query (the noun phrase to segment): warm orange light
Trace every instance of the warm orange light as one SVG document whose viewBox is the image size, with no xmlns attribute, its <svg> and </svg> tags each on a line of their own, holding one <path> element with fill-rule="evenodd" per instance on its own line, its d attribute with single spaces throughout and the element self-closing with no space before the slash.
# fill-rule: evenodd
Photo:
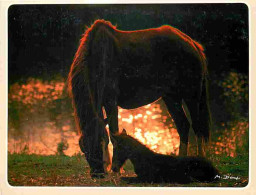
<svg viewBox="0 0 256 195">
<path fill-rule="evenodd" d="M 146 145 L 152 150 L 159 153 L 168 154 L 178 154 L 179 140 L 179 136 L 176 129 L 172 128 L 172 124 L 166 124 L 163 122 L 167 120 L 167 116 L 162 115 L 162 111 L 158 102 L 150 104 L 139 108 L 131 110 L 126 110 L 119 107 L 119 128 L 121 129 L 125 128 L 130 135 L 136 138 L 144 144 Z"/>
<path fill-rule="evenodd" d="M 138 109 L 126 110 L 119 107 L 118 121 L 119 119 L 119 128 L 121 131 L 124 127 L 128 133 L 136 138 L 155 152 L 166 154 L 174 154 L 178 155 L 180 142 L 178 133 L 173 122 L 174 121 L 166 123 L 170 119 L 168 114 L 161 107 L 158 101 L 139 108 Z M 21 118 L 20 131 L 24 132 L 23 137 L 13 136 L 9 133 L 8 140 L 8 151 L 12 153 L 15 152 L 19 153 L 26 149 L 28 153 L 33 153 L 45 155 L 56 154 L 58 143 L 62 142 L 63 136 L 67 140 L 68 148 L 63 152 L 67 155 L 73 155 L 80 152 L 80 149 L 78 143 L 79 137 L 71 123 L 71 118 L 63 120 L 59 127 L 56 127 L 55 123 L 49 120 L 43 124 L 36 120 L 42 116 L 35 115 L 35 121 Z M 9 102 L 14 101 L 21 103 L 25 105 L 29 105 L 29 109 L 34 110 L 36 112 L 39 104 L 43 108 L 47 106 L 47 103 L 52 102 L 57 99 L 61 98 L 64 90 L 64 81 L 45 82 L 35 79 L 31 79 L 25 84 L 14 84 L 10 87 L 9 98 Z M 240 147 L 244 144 L 243 136 L 248 132 L 248 122 L 235 122 L 231 127 L 225 127 L 224 122 L 222 125 L 224 129 L 219 137 L 211 144 L 210 148 L 216 155 L 223 154 L 233 157 L 237 156 L 235 148 Z M 50 114 L 45 112 L 46 116 Z"/>
</svg>

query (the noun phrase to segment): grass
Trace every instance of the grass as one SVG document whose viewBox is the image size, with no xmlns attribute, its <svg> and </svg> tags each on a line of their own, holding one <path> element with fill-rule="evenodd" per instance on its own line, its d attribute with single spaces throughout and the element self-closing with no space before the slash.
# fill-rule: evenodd
<svg viewBox="0 0 256 195">
<path fill-rule="evenodd" d="M 8 154 L 8 181 L 10 185 L 15 186 L 118 186 L 127 186 L 125 182 L 120 182 L 120 175 L 116 174 L 108 174 L 105 178 L 101 179 L 91 179 L 89 172 L 89 166 L 86 161 L 84 157 L 80 155 L 72 156 L 72 157 L 56 155 L 46 156 L 22 154 Z M 122 176 L 135 176 L 132 170 L 132 165 L 129 162 L 126 166 L 129 170 Z"/>
<path fill-rule="evenodd" d="M 239 155 L 235 158 L 224 156 L 216 156 L 211 159 L 213 163 L 220 171 L 223 175 L 220 181 L 216 183 L 191 183 L 186 185 L 165 183 L 156 184 L 144 183 L 138 183 L 135 178 L 136 176 L 133 170 L 133 167 L 130 161 L 127 161 L 124 168 L 125 172 L 120 175 L 115 173 L 109 173 L 105 178 L 99 179 L 91 179 L 89 173 L 89 167 L 84 157 L 80 155 L 72 156 L 72 157 L 57 155 L 46 156 L 22 154 L 8 154 L 8 181 L 10 185 L 15 186 L 96 186 L 108 186 L 115 187 L 113 186 L 132 187 L 171 187 L 175 186 L 178 187 L 191 186 L 204 187 L 208 186 L 215 187 L 242 187 L 247 185 L 248 181 L 248 155 Z M 227 178 L 228 175 L 234 177 L 239 177 L 237 178 Z"/>
<path fill-rule="evenodd" d="M 221 130 L 221 136 L 219 136 L 215 133 L 213 137 L 213 144 L 218 142 L 226 145 L 221 146 L 225 151 L 231 147 L 235 148 L 236 157 L 231 157 L 226 153 L 224 152 L 217 155 L 215 149 L 219 149 L 221 145 L 211 145 L 214 147 L 209 147 L 207 151 L 207 158 L 212 161 L 213 165 L 221 172 L 221 179 L 215 183 L 192 183 L 183 185 L 174 183 L 141 183 L 136 180 L 136 174 L 134 173 L 133 166 L 130 161 L 127 161 L 124 168 L 125 172 L 120 175 L 115 173 L 109 173 L 105 178 L 99 179 L 92 179 L 89 173 L 90 169 L 88 164 L 84 157 L 80 154 L 71 157 L 62 155 L 55 155 L 45 156 L 33 154 L 29 155 L 26 150 L 19 154 L 8 154 L 8 181 L 10 185 L 15 186 L 91 186 L 95 187 L 99 186 L 110 187 L 162 187 L 237 187 L 243 187 L 248 184 L 249 166 L 249 135 L 248 122 L 236 122 L 227 127 L 223 127 Z M 220 140 L 219 138 L 224 138 Z"/>
</svg>

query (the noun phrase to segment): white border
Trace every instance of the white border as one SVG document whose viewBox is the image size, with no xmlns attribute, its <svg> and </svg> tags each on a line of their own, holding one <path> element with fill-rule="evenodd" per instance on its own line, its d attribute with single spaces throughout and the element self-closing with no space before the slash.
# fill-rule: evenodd
<svg viewBox="0 0 256 195">
<path fill-rule="evenodd" d="M 177 1 L 172 0 L 166 1 L 151 1 L 134 0 L 124 1 L 126 0 L 118 1 L 97 0 L 79 1 L 55 0 L 51 1 L 29 0 L 22 1 L 18 0 L 7 1 L 3 0 L 0 4 L 0 20 L 3 27 L 5 28 L 0 31 L 0 89 L 1 93 L 0 98 L 0 120 L 1 139 L 0 146 L 1 150 L 0 157 L 1 161 L 0 172 L 0 195 L 4 194 L 46 194 L 44 193 L 82 194 L 109 193 L 113 195 L 122 193 L 124 195 L 132 193 L 159 194 L 168 194 L 176 192 L 186 192 L 199 194 L 206 194 L 226 193 L 234 195 L 237 194 L 256 194 L 255 179 L 253 173 L 255 173 L 255 167 L 251 165 L 255 163 L 255 155 L 252 151 L 256 144 L 251 142 L 255 139 L 255 133 L 252 132 L 252 127 L 256 127 L 256 123 L 252 119 L 253 112 L 255 105 L 253 99 L 256 99 L 255 89 L 253 92 L 252 83 L 256 83 L 256 79 L 252 78 L 252 72 L 255 73 L 254 67 L 251 65 L 256 63 L 255 56 L 252 55 L 252 48 L 255 53 L 255 39 L 252 34 L 253 30 L 256 32 L 255 26 L 256 10 L 256 4 L 253 0 L 231 1 L 213 0 L 209 1 L 201 0 L 194 1 L 184 0 Z M 249 116 L 250 155 L 249 159 L 250 163 L 249 168 L 249 182 L 247 186 L 238 188 L 232 187 L 14 187 L 9 185 L 7 181 L 7 151 L 8 137 L 7 132 L 8 102 L 8 67 L 7 69 L 8 59 L 7 51 L 8 45 L 7 33 L 8 25 L 8 7 L 14 4 L 144 4 L 144 3 L 148 4 L 153 3 L 155 4 L 174 3 L 244 3 L 248 6 L 249 12 L 249 71 L 249 86 L 250 90 L 249 95 L 249 104 L 250 108 L 249 110 L 250 118 Z"/>
</svg>

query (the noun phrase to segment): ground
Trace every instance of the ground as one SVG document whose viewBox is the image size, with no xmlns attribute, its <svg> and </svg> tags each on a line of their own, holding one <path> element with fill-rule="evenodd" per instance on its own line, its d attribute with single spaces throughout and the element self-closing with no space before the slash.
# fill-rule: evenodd
<svg viewBox="0 0 256 195">
<path fill-rule="evenodd" d="M 192 186 L 203 187 L 243 187 L 247 185 L 248 181 L 248 157 L 246 156 L 239 155 L 235 158 L 223 156 L 217 156 L 211 159 L 213 163 L 220 171 L 223 175 L 220 181 L 215 183 L 192 183 L 184 185 L 180 184 L 161 183 L 157 184 L 141 183 L 136 180 L 136 175 L 133 170 L 133 167 L 130 161 L 127 162 L 124 168 L 126 172 L 120 175 L 115 173 L 109 173 L 104 179 L 91 179 L 89 175 L 89 167 L 84 157 L 79 154 L 71 157 L 58 155 L 45 156 L 22 154 L 8 154 L 8 181 L 10 185 L 15 186 L 95 186 L 113 186 L 132 187 L 174 187 Z"/>
</svg>

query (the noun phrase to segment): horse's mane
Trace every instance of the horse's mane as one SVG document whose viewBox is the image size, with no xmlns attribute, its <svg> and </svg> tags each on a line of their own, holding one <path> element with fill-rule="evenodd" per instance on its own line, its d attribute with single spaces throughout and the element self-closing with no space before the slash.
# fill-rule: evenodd
<svg viewBox="0 0 256 195">
<path fill-rule="evenodd" d="M 110 30 L 115 30 L 116 28 L 116 26 L 111 23 L 111 22 L 103 20 L 104 19 L 99 19 L 95 21 L 91 26 L 91 27 L 88 28 L 87 26 L 87 30 L 95 29 L 96 28 L 102 26 L 106 27 Z"/>
<path fill-rule="evenodd" d="M 82 130 L 81 123 L 84 121 L 80 121 L 79 113 L 78 108 L 74 105 L 76 104 L 82 108 L 86 108 L 87 106 L 87 102 L 85 101 L 90 101 L 92 106 L 94 101 L 93 99 L 91 90 L 89 86 L 89 81 L 88 62 L 88 58 L 86 57 L 86 53 L 87 53 L 89 49 L 88 45 L 90 42 L 90 40 L 93 40 L 95 31 L 102 27 L 106 28 L 109 30 L 114 30 L 117 28 L 109 22 L 104 20 L 96 20 L 89 28 L 87 25 L 85 32 L 80 40 L 80 43 L 72 64 L 70 70 L 67 81 L 68 83 L 68 91 L 73 101 L 75 117 L 75 121 L 78 128 L 80 134 Z M 79 91 L 84 97 L 79 99 L 79 102 L 75 102 L 74 92 L 73 91 L 75 87 L 77 89 L 75 90 L 83 89 Z M 88 98 L 88 100 L 85 99 Z M 100 122 L 102 122 L 101 119 Z M 85 112 L 87 111 L 82 111 Z"/>
<path fill-rule="evenodd" d="M 86 52 L 86 45 L 88 41 L 89 37 L 89 34 L 97 29 L 101 26 L 103 26 L 111 30 L 115 30 L 117 28 L 108 21 L 106 21 L 102 19 L 100 20 L 96 20 L 90 27 L 86 26 L 86 28 L 85 32 L 80 40 L 79 48 L 78 49 L 75 55 L 73 62 L 71 66 L 71 70 L 68 77 L 68 80 L 71 81 L 73 77 L 81 71 L 80 68 L 83 68 L 83 66 L 79 66 L 79 69 L 77 69 L 78 65 L 84 60 L 84 56 Z M 72 86 L 70 85 L 69 84 L 69 90 L 71 94 L 71 92 Z"/>
</svg>

